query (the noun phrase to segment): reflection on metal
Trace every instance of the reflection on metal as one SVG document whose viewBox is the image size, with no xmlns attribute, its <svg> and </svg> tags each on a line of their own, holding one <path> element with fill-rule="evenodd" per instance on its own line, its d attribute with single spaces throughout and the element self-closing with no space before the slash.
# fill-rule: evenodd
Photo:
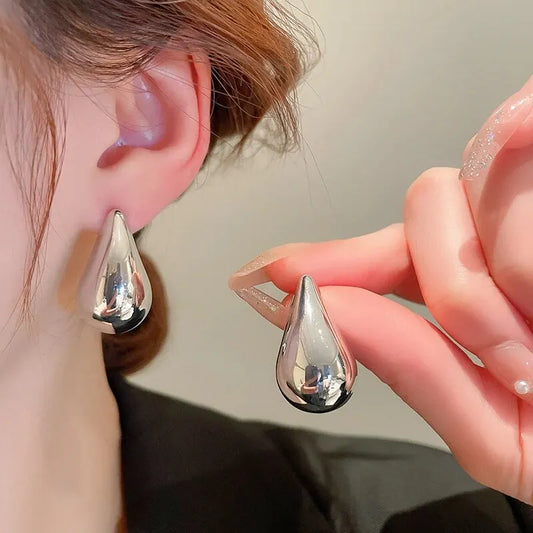
<svg viewBox="0 0 533 533">
<path fill-rule="evenodd" d="M 312 277 L 302 276 L 293 301 L 278 356 L 276 372 L 278 385 L 285 398 L 295 407 L 306 412 L 323 413 L 332 411 L 343 405 L 350 397 L 357 371 L 355 363 L 350 359 L 340 337 L 335 333 Z"/>
<path fill-rule="evenodd" d="M 123 214 L 116 209 L 109 213 L 98 241 L 95 245 L 91 259 L 79 288 L 78 303 L 83 316 L 89 319 L 95 327 L 104 333 L 124 333 L 132 330 L 140 325 L 149 313 L 152 302 L 152 292 L 150 282 L 140 256 L 133 236 L 128 228 Z"/>
</svg>

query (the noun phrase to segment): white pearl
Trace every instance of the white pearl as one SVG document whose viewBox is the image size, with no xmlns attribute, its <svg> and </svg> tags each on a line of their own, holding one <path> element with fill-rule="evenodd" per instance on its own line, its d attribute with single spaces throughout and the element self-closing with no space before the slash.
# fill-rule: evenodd
<svg viewBox="0 0 533 533">
<path fill-rule="evenodd" d="M 531 388 L 528 382 L 523 380 L 520 380 L 515 382 L 514 387 L 515 391 L 519 394 L 521 395 L 525 395 L 531 392 Z"/>
</svg>

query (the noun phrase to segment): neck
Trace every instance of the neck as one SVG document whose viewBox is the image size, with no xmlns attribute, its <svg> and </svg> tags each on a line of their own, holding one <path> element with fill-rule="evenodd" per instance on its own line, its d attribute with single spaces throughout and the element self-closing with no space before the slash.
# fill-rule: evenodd
<svg viewBox="0 0 533 533">
<path fill-rule="evenodd" d="M 0 473 L 0 531 L 27 532 L 114 532 L 121 512 L 120 467 L 120 428 L 116 403 L 108 385 L 103 361 L 100 334 L 66 312 L 55 312 L 34 326 L 31 331 L 19 332 L 11 345 L 0 354 Z"/>
</svg>

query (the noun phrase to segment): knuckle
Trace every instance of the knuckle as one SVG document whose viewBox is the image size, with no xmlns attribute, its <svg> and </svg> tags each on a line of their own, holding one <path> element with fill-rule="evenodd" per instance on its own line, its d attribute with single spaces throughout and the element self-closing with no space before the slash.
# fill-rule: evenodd
<svg viewBox="0 0 533 533">
<path fill-rule="evenodd" d="M 458 175 L 458 170 L 453 168 L 445 167 L 434 167 L 424 171 L 409 187 L 406 194 L 406 208 L 417 203 L 425 198 L 429 192 L 433 190 L 444 179 L 457 179 Z"/>
<path fill-rule="evenodd" d="M 473 310 L 471 303 L 473 299 L 469 297 L 470 291 L 469 282 L 462 276 L 456 277 L 448 282 L 443 284 L 442 288 L 427 301 L 427 306 L 433 315 L 437 320 L 446 319 L 449 317 L 468 316 L 472 311 L 475 312 L 475 307 Z"/>
</svg>

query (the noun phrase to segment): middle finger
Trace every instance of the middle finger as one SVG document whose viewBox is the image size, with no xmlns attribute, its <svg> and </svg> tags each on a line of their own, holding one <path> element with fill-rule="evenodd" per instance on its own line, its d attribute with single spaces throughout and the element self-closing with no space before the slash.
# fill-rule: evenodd
<svg viewBox="0 0 533 533">
<path fill-rule="evenodd" d="M 533 404 L 533 336 L 526 322 L 494 282 L 488 270 L 466 197 L 456 169 L 434 169 L 423 174 L 409 189 L 405 206 L 405 231 L 415 270 L 426 305 L 440 325 L 460 344 L 478 356 L 490 372 L 507 388 Z"/>
<path fill-rule="evenodd" d="M 531 241 L 533 226 L 533 119 L 533 78 L 519 92 L 509 98 L 488 120 L 479 132 L 467 153 L 461 175 L 489 270 L 494 280 L 518 310 L 529 320 L 533 320 L 533 247 Z"/>
</svg>

